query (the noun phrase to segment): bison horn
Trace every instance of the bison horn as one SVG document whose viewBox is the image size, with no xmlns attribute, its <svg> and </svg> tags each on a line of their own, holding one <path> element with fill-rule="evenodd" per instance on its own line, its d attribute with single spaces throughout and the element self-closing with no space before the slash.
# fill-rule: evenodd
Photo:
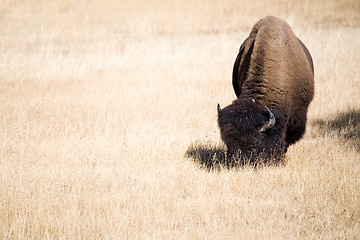
<svg viewBox="0 0 360 240">
<path fill-rule="evenodd" d="M 218 102 L 217 107 L 217 109 L 218 115 L 221 110 L 220 104 Z"/>
<path fill-rule="evenodd" d="M 259 131 L 261 132 L 265 132 L 271 130 L 275 124 L 276 122 L 275 116 L 273 114 L 267 106 L 265 106 L 265 107 L 269 114 L 269 120 L 261 127 Z"/>
</svg>

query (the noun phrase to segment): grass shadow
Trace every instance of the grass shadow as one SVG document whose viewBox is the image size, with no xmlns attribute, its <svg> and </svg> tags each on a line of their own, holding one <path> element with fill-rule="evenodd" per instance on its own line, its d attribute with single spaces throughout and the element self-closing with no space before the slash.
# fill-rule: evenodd
<svg viewBox="0 0 360 240">
<path fill-rule="evenodd" d="M 185 156 L 192 159 L 202 167 L 208 170 L 220 170 L 228 165 L 227 160 L 225 147 L 218 145 L 213 145 L 209 143 L 204 144 L 202 143 L 196 142 L 198 143 L 191 144 L 191 145 L 187 150 Z"/>
<path fill-rule="evenodd" d="M 254 169 L 258 169 L 262 167 L 275 165 L 279 166 L 283 164 L 281 163 L 276 164 L 272 162 L 264 163 L 260 158 L 257 162 L 252 162 L 248 160 L 237 157 L 228 158 L 226 152 L 226 148 L 223 144 L 218 144 L 204 143 L 196 142 L 190 146 L 187 150 L 185 154 L 186 157 L 191 159 L 202 167 L 210 171 L 215 170 L 219 171 L 223 169 L 246 168 Z"/>
<path fill-rule="evenodd" d="M 356 149 L 356 151 L 360 152 L 360 110 L 349 110 L 351 111 L 340 113 L 332 119 L 320 119 L 312 121 L 310 124 L 318 128 L 321 136 L 325 136 L 330 133 L 335 136 L 339 138 L 344 144 L 348 144 Z"/>
</svg>

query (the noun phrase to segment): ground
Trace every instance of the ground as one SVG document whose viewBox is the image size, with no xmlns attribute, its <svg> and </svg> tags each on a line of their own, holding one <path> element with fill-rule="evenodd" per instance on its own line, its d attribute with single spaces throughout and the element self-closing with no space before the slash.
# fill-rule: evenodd
<svg viewBox="0 0 360 240">
<path fill-rule="evenodd" d="M 95 239 L 300 239 L 356 239 L 360 234 L 360 87 L 360 4 L 358 0 L 340 1 L 281 0 L 244 2 L 231 0 L 137 1 L 92 0 L 88 1 L 2 0 L 0 6 L 0 239 Z M 275 15 L 287 21 L 312 54 L 315 68 L 315 97 L 309 108 L 307 131 L 303 139 L 289 148 L 284 166 L 258 168 L 245 166 L 228 169 L 221 161 L 225 149 L 217 125 L 217 102 L 226 107 L 235 97 L 231 84 L 232 66 L 240 46 L 256 21 L 267 15 Z"/>
</svg>

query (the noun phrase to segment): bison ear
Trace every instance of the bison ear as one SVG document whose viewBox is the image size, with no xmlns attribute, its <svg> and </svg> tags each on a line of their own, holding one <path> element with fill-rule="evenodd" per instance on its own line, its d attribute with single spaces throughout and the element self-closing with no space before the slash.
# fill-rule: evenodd
<svg viewBox="0 0 360 240">
<path fill-rule="evenodd" d="M 217 107 L 217 109 L 218 115 L 221 110 L 220 104 L 218 102 Z"/>
<path fill-rule="evenodd" d="M 259 130 L 259 132 L 264 132 L 268 131 L 272 129 L 276 122 L 275 116 L 274 115 L 266 105 L 265 107 L 269 114 L 269 119 Z"/>
</svg>

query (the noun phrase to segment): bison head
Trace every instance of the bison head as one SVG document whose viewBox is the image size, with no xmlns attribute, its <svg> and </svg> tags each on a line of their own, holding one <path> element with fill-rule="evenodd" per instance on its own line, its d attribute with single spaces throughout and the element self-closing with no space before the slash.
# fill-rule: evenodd
<svg viewBox="0 0 360 240">
<path fill-rule="evenodd" d="M 250 101 L 246 100 L 238 99 L 222 110 L 218 104 L 218 123 L 221 133 L 221 137 L 227 146 L 228 150 L 228 157 L 237 156 L 251 161 L 255 161 L 260 158 L 264 160 L 268 160 L 273 157 L 278 158 L 281 151 L 279 147 L 281 136 L 280 131 L 277 130 L 278 126 L 276 117 L 268 107 L 255 102 L 254 100 Z"/>
</svg>

